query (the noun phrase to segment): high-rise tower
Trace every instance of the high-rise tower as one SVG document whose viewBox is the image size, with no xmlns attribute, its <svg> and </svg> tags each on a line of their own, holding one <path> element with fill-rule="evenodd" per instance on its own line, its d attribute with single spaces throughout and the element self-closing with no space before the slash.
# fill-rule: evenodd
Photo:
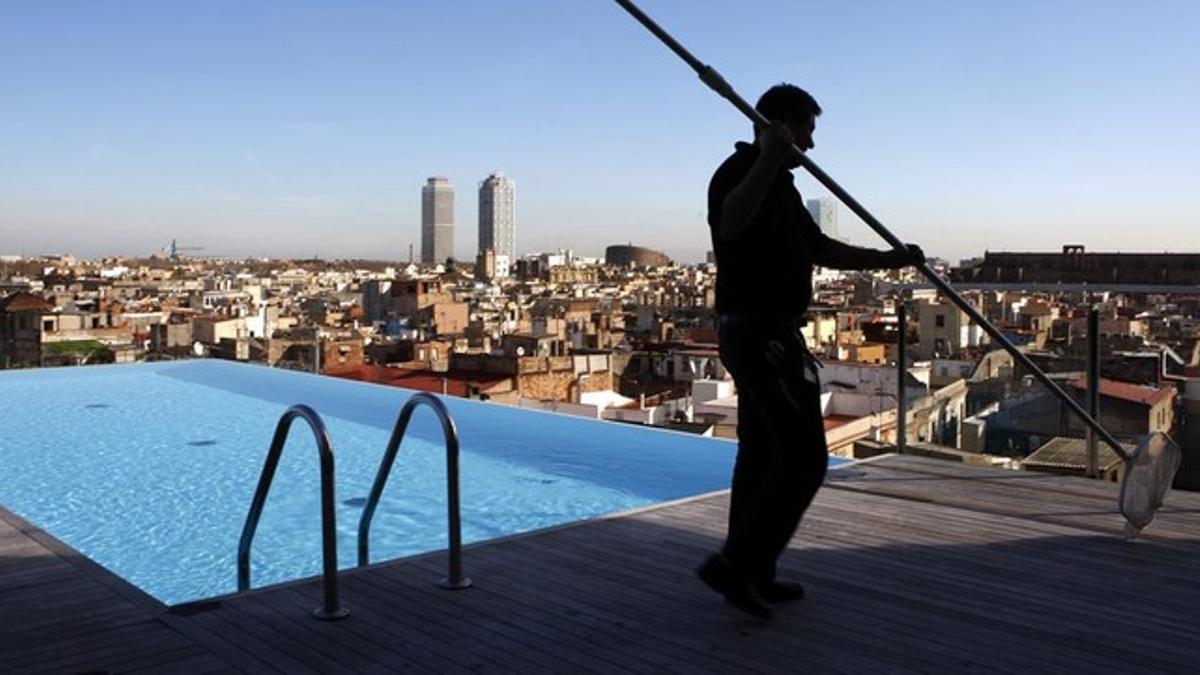
<svg viewBox="0 0 1200 675">
<path fill-rule="evenodd" d="M 498 171 L 491 173 L 479 186 L 479 252 L 492 248 L 497 257 L 504 256 L 509 263 L 515 262 L 516 256 L 515 191 L 515 183 Z"/>
<path fill-rule="evenodd" d="M 838 240 L 837 211 L 837 202 L 831 198 L 807 199 L 806 206 L 811 216 L 822 232 L 832 239 Z"/>
<path fill-rule="evenodd" d="M 447 258 L 453 257 L 454 187 L 448 179 L 441 177 L 430 177 L 422 190 L 421 263 L 444 263 Z"/>
</svg>

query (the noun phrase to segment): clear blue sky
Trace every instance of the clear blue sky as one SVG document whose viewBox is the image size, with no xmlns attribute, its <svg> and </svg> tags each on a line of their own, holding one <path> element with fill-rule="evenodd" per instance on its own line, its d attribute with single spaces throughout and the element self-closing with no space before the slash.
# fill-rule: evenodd
<svg viewBox="0 0 1200 675">
<path fill-rule="evenodd" d="M 476 186 L 491 170 L 502 169 L 518 183 L 518 253 L 564 247 L 599 256 L 606 244 L 633 241 L 694 262 L 710 247 L 703 209 L 707 177 L 749 127 L 735 110 L 700 84 L 689 69 L 610 0 L 300 2 L 3 0 L 0 8 L 0 253 L 149 254 L 175 238 L 211 254 L 407 258 L 409 243 L 419 243 L 419 190 L 427 176 L 444 175 L 456 184 L 456 255 L 468 259 L 476 253 Z M 1200 251 L 1200 3 L 1190 0 L 1139 3 L 1098 0 L 915 1 L 645 0 L 641 6 L 751 100 L 772 83 L 787 80 L 808 88 L 825 107 L 811 156 L 900 236 L 952 260 L 990 250 L 1055 250 L 1064 242 L 1101 250 Z M 855 243 L 882 245 L 843 208 L 842 229 Z M 803 175 L 797 182 L 807 198 L 824 192 Z"/>
</svg>

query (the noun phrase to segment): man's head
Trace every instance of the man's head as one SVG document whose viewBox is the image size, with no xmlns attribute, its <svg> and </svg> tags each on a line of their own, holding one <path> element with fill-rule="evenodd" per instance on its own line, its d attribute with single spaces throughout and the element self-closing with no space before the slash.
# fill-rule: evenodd
<svg viewBox="0 0 1200 675">
<path fill-rule="evenodd" d="M 812 136 L 815 126 L 815 118 L 821 114 L 822 109 L 813 97 L 803 89 L 787 83 L 781 83 L 770 88 L 762 95 L 756 104 L 755 109 L 769 120 L 784 122 L 794 136 L 795 144 L 806 151 L 814 147 Z"/>
</svg>

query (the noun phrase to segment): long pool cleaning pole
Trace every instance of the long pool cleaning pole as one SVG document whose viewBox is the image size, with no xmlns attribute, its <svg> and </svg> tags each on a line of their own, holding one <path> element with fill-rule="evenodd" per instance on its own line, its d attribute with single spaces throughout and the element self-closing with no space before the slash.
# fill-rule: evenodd
<svg viewBox="0 0 1200 675">
<path fill-rule="evenodd" d="M 1106 442 L 1125 461 L 1132 459 L 1128 451 L 1076 401 L 1056 384 L 926 263 L 916 266 L 928 280 L 966 314 L 1052 393 L 1057 397 Z M 732 104 L 756 125 L 769 126 L 770 122 L 734 90 L 714 68 L 701 62 L 630 0 L 614 0 L 624 9 L 690 66 L 704 83 Z M 815 178 L 896 250 L 907 251 L 904 243 L 887 228 L 803 152 L 794 146 L 801 165 Z"/>
</svg>

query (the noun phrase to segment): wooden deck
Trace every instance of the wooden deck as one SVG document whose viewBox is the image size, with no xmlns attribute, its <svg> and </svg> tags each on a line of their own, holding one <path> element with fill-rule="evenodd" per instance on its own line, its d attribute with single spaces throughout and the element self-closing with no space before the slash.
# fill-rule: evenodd
<svg viewBox="0 0 1200 675">
<path fill-rule="evenodd" d="M 916 671 L 1195 672 L 1200 648 L 1200 494 L 1175 492 L 1143 540 L 1123 542 L 1114 484 L 960 465 L 913 457 L 890 457 L 836 472 L 818 497 L 783 564 L 783 573 L 806 584 L 810 598 L 779 610 L 770 624 L 751 619 L 731 609 L 695 579 L 691 571 L 722 537 L 727 496 L 722 494 L 470 547 L 464 561 L 476 588 L 446 592 L 431 583 L 444 573 L 444 556 L 434 554 L 342 574 L 342 596 L 353 615 L 344 621 L 324 624 L 307 616 L 322 601 L 319 581 L 306 581 L 169 610 L 7 513 L 0 522 L 0 671 L 351 672 L 425 671 L 430 672 L 545 672 Z"/>
</svg>

